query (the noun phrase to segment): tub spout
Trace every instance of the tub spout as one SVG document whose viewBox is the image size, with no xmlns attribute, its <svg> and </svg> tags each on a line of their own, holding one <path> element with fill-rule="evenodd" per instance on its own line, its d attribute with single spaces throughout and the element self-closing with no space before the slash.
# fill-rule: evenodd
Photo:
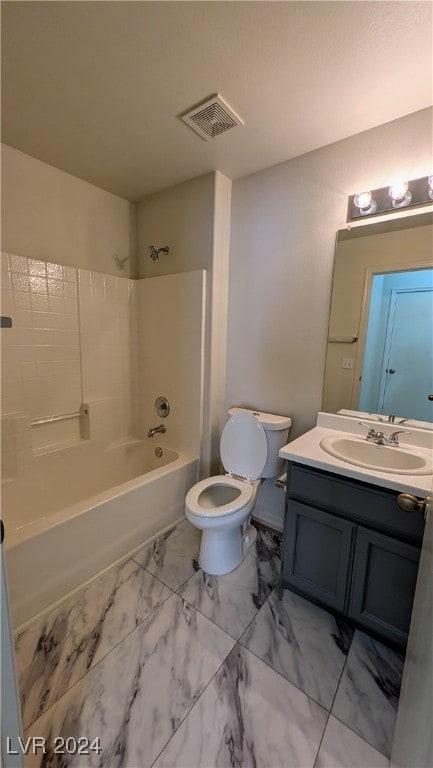
<svg viewBox="0 0 433 768">
<path fill-rule="evenodd" d="M 166 430 L 166 426 L 163 424 L 161 424 L 156 427 L 152 428 L 149 428 L 147 436 L 150 438 L 154 436 L 154 434 L 159 433 L 165 434 Z"/>
</svg>

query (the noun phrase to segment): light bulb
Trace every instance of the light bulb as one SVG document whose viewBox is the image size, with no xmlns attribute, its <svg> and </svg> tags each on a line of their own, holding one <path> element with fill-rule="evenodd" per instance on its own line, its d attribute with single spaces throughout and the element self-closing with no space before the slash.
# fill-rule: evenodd
<svg viewBox="0 0 433 768">
<path fill-rule="evenodd" d="M 355 206 L 360 210 L 360 215 L 367 215 L 375 212 L 377 208 L 377 205 L 370 191 L 363 191 L 363 192 L 356 194 L 353 201 Z"/>
<path fill-rule="evenodd" d="M 389 187 L 389 195 L 392 200 L 392 207 L 397 208 L 407 206 L 411 202 L 412 194 L 409 189 L 409 184 L 405 181 L 398 181 Z"/>
</svg>

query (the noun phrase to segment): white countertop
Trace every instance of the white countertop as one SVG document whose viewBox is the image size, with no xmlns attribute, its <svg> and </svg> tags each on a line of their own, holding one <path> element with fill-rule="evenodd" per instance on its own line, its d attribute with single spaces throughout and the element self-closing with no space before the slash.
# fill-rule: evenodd
<svg viewBox="0 0 433 768">
<path fill-rule="evenodd" d="M 391 489 L 423 496 L 432 491 L 433 475 L 419 475 L 397 474 L 369 469 L 342 461 L 330 455 L 321 448 L 320 441 L 329 435 L 337 434 L 349 437 L 365 437 L 366 429 L 358 424 L 359 419 L 340 415 L 318 413 L 317 426 L 280 449 L 279 456 L 285 459 L 354 479 Z M 432 451 L 431 444 L 432 434 L 423 430 L 415 430 L 410 436 L 402 435 L 406 441 L 401 440 L 401 447 L 408 449 L 416 446 L 418 451 L 431 457 Z M 398 425 L 381 423 L 375 428 L 384 432 L 387 436 L 398 429 Z"/>
</svg>

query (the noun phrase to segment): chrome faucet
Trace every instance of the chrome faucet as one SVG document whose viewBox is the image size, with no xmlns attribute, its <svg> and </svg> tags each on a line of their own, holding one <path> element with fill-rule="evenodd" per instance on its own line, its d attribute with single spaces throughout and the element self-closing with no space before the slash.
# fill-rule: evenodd
<svg viewBox="0 0 433 768">
<path fill-rule="evenodd" d="M 388 446 L 399 446 L 399 442 L 398 435 L 402 433 L 408 434 L 412 433 L 408 430 L 399 430 L 394 432 L 388 437 L 388 441 L 387 442 Z"/>
<path fill-rule="evenodd" d="M 411 434 L 411 432 L 407 430 L 398 430 L 394 432 L 387 438 L 384 433 L 380 431 L 376 431 L 370 424 L 363 422 L 357 422 L 361 425 L 367 427 L 368 431 L 366 437 L 367 441 L 373 442 L 378 445 L 383 445 L 391 447 L 398 447 L 399 445 L 398 435 L 402 433 Z"/>
<path fill-rule="evenodd" d="M 163 424 L 161 424 L 153 428 L 149 428 L 147 435 L 150 439 L 151 438 L 157 433 L 165 434 L 166 430 L 166 426 Z"/>
<path fill-rule="evenodd" d="M 374 442 L 380 444 L 384 444 L 383 440 L 384 436 L 383 432 L 377 432 L 370 424 L 359 421 L 358 424 L 367 428 L 368 432 L 366 436 L 367 441 Z"/>
<path fill-rule="evenodd" d="M 369 417 L 370 416 L 374 418 L 378 421 L 382 423 L 386 421 L 389 423 L 394 423 L 398 425 L 402 424 L 409 420 L 409 419 L 405 418 L 399 419 L 401 418 L 398 418 L 393 414 L 388 415 L 387 418 L 383 418 L 381 415 L 373 413 L 369 413 Z"/>
</svg>

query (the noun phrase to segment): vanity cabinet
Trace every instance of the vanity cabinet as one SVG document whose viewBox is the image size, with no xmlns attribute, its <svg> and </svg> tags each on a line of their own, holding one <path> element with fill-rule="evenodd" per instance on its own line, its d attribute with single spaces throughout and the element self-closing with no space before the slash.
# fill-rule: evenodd
<svg viewBox="0 0 433 768">
<path fill-rule="evenodd" d="M 407 640 L 424 526 L 422 512 L 406 512 L 397 505 L 398 492 L 381 488 L 295 463 L 289 462 L 287 477 L 287 497 L 283 541 L 282 585 L 287 587 L 352 620 L 358 625 L 404 647 Z"/>
</svg>

